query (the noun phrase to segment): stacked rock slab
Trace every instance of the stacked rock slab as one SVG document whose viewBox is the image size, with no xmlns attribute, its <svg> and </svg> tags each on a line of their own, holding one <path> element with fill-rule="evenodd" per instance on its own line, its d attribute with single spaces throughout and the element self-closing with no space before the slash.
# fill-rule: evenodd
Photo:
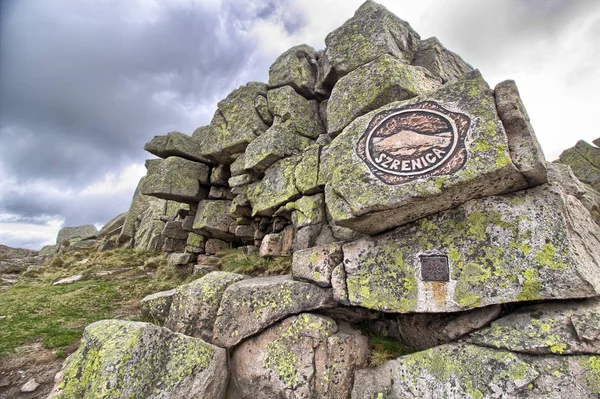
<svg viewBox="0 0 600 399">
<path fill-rule="evenodd" d="M 434 38 L 423 39 L 406 23 L 378 4 L 368 0 L 339 28 L 327 35 L 325 50 L 317 51 L 306 45 L 295 46 L 278 57 L 269 70 L 269 84 L 252 82 L 235 90 L 219 103 L 212 121 L 189 136 L 176 132 L 154 138 L 145 148 L 162 159 L 147 161 L 147 171 L 122 226 L 121 241 L 141 241 L 142 230 L 159 243 L 172 265 L 186 265 L 232 246 L 268 258 L 292 255 L 291 275 L 249 277 L 217 270 L 203 264 L 195 268 L 202 277 L 176 289 L 146 297 L 142 302 L 143 315 L 166 328 L 123 322 L 106 322 L 107 335 L 97 334 L 98 326 L 89 328 L 81 349 L 69 359 L 57 390 L 91 398 L 98 388 L 122 389 L 123 383 L 135 380 L 140 394 L 125 390 L 110 397 L 175 397 L 175 388 L 202 387 L 196 396 L 222 398 L 227 378 L 230 398 L 406 398 L 567 397 L 596 398 L 600 392 L 598 301 L 600 294 L 600 232 L 599 195 L 593 188 L 598 148 L 581 142 L 561 155 L 561 164 L 547 164 L 514 81 L 504 81 L 492 89 L 478 72 Z M 392 360 L 377 352 L 377 339 L 400 341 L 409 353 Z M 186 341 L 184 350 L 170 344 L 176 339 Z M 221 356 L 225 347 L 230 354 L 226 365 Z M 137 365 L 152 371 L 140 376 Z M 166 373 L 153 372 L 167 363 Z M 158 360 L 148 366 L 146 357 Z"/>
</svg>

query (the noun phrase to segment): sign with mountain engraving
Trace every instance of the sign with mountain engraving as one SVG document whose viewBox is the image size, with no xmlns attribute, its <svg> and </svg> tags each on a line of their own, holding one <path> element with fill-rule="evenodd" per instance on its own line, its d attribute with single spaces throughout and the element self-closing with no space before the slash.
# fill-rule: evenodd
<svg viewBox="0 0 600 399">
<path fill-rule="evenodd" d="M 470 118 L 463 114 L 449 111 L 431 100 L 379 113 L 371 120 L 367 129 L 357 144 L 357 153 L 379 179 L 388 184 L 402 184 L 419 178 L 451 174 L 461 169 L 465 164 L 467 157 L 464 141 L 470 126 Z"/>
</svg>

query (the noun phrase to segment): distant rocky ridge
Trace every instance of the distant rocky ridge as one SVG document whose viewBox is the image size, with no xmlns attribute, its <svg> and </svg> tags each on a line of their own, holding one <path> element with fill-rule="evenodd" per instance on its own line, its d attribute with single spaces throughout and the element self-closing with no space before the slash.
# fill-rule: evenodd
<svg viewBox="0 0 600 399">
<path fill-rule="evenodd" d="M 600 246 L 598 148 L 583 142 L 562 154 L 559 163 L 546 163 L 514 81 L 505 81 L 491 89 L 480 73 L 433 38 L 423 40 L 409 25 L 375 2 L 367 1 L 339 28 L 327 35 L 325 51 L 302 44 L 283 53 L 270 68 L 268 84 L 252 82 L 233 91 L 219 103 L 212 121 L 189 136 L 177 131 L 153 138 L 144 148 L 160 158 L 146 161 L 147 175 L 140 181 L 128 212 L 114 219 L 92 238 L 81 232 L 81 243 L 95 239 L 102 250 L 122 245 L 165 252 L 172 266 L 190 270 L 209 256 L 229 247 L 266 257 L 293 256 L 291 275 L 256 278 L 217 270 L 177 289 L 152 295 L 142 300 L 142 312 L 157 324 L 105 320 L 87 327 L 80 349 L 67 360 L 50 398 L 332 398 L 375 399 L 409 397 L 437 398 L 544 397 L 597 398 L 600 393 L 600 307 Z M 369 369 L 368 333 L 399 340 L 415 352 Z"/>
</svg>

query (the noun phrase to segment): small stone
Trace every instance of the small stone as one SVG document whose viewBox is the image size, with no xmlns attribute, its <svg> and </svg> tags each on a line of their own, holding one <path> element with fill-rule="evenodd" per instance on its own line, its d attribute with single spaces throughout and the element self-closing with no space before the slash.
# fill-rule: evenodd
<svg viewBox="0 0 600 399">
<path fill-rule="evenodd" d="M 254 239 L 254 235 L 256 231 L 255 227 L 251 225 L 238 225 L 237 227 L 236 225 L 235 233 L 236 237 L 239 237 L 243 239 Z"/>
<path fill-rule="evenodd" d="M 260 246 L 259 253 L 260 257 L 275 257 L 280 256 L 281 252 L 282 244 L 283 237 L 281 233 L 274 233 L 265 235 Z"/>
<path fill-rule="evenodd" d="M 335 300 L 340 303 L 349 307 L 350 303 L 346 283 L 346 274 L 342 263 L 337 266 L 333 270 L 331 276 L 331 283 L 333 290 L 333 295 Z"/>
<path fill-rule="evenodd" d="M 206 275 L 212 272 L 217 271 L 217 269 L 215 266 L 209 265 L 198 264 L 194 266 L 192 274 L 201 276 L 201 277 Z"/>
<path fill-rule="evenodd" d="M 237 175 L 230 178 L 228 182 L 229 186 L 233 188 L 235 187 L 239 187 L 247 185 L 255 181 L 256 180 L 255 176 L 254 176 L 250 174 L 240 174 L 242 175 Z"/>
<path fill-rule="evenodd" d="M 82 279 L 83 277 L 83 275 L 75 275 L 73 276 L 61 279 L 53 283 L 53 285 L 65 285 L 74 283 Z"/>
<path fill-rule="evenodd" d="M 169 265 L 174 266 L 186 265 L 193 262 L 194 260 L 194 255 L 191 253 L 170 253 L 167 257 L 167 262 Z"/>
<path fill-rule="evenodd" d="M 22 393 L 28 393 L 33 392 L 38 388 L 40 384 L 38 384 L 35 378 L 28 380 L 20 389 L 21 394 Z"/>
<path fill-rule="evenodd" d="M 323 287 L 331 286 L 331 274 L 334 268 L 340 264 L 343 260 L 342 243 L 336 243 L 328 245 L 310 248 L 294 252 L 292 264 L 292 273 L 295 279 L 307 280 Z"/>
<path fill-rule="evenodd" d="M 228 187 L 216 186 L 211 186 L 208 196 L 209 199 L 231 199 L 235 197 L 231 192 L 230 188 Z"/>
</svg>

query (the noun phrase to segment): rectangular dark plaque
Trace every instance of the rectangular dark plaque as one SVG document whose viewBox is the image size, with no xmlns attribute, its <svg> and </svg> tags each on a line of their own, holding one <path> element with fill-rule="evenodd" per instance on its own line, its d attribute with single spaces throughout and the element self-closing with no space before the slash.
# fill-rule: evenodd
<svg viewBox="0 0 600 399">
<path fill-rule="evenodd" d="M 449 271 L 448 260 L 447 256 L 420 256 L 421 264 L 421 276 L 423 281 L 449 281 Z"/>
</svg>

